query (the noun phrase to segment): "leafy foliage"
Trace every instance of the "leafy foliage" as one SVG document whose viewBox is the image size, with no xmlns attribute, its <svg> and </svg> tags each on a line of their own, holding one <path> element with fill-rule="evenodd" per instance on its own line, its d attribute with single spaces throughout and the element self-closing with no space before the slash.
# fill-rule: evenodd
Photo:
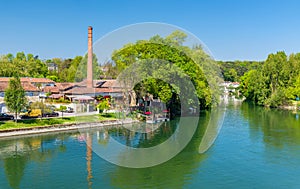
<svg viewBox="0 0 300 189">
<path fill-rule="evenodd" d="M 17 74 L 20 78 L 21 77 L 48 78 L 56 82 L 67 82 L 82 81 L 86 76 L 87 55 L 83 56 L 77 56 L 73 59 L 69 58 L 67 59 L 55 58 L 47 60 L 44 62 L 32 54 L 27 54 L 26 56 L 24 52 L 18 52 L 15 56 L 11 54 L 3 55 L 0 59 L 0 77 L 12 77 Z M 99 78 L 102 73 L 101 69 L 98 65 L 98 61 L 96 56 L 94 53 L 93 58 L 93 69 L 94 79 Z M 48 64 L 53 64 L 57 66 L 57 70 L 48 70 Z"/>
<path fill-rule="evenodd" d="M 5 94 L 4 100 L 7 106 L 10 111 L 15 112 L 15 118 L 17 121 L 17 116 L 24 107 L 26 106 L 27 100 L 25 96 L 25 92 L 18 77 L 13 77 L 15 78 L 10 79 L 8 88 L 6 89 Z"/>
<path fill-rule="evenodd" d="M 209 72 L 215 75 L 211 65 L 216 65 L 212 59 L 205 53 L 200 46 L 197 46 L 192 49 L 182 45 L 187 35 L 182 32 L 176 31 L 164 38 L 157 35 L 147 40 L 142 40 L 138 41 L 134 44 L 127 44 L 121 49 L 114 52 L 112 59 L 115 63 L 119 73 L 134 63 L 139 63 L 143 62 L 145 66 L 141 66 L 139 70 L 135 70 L 135 74 L 144 75 L 149 75 L 149 70 L 154 78 L 149 78 L 138 83 L 134 88 L 137 96 L 145 96 L 146 93 L 150 93 L 155 97 L 159 97 L 163 102 L 176 101 L 178 96 L 174 95 L 175 91 L 178 90 L 178 86 L 170 84 L 162 79 L 160 79 L 162 74 L 165 78 L 169 78 L 173 81 L 184 76 L 174 68 L 179 68 L 182 72 L 188 76 L 192 82 L 196 90 L 196 94 L 201 104 L 201 107 L 206 108 L 210 106 L 215 98 L 212 97 L 215 93 L 211 90 L 207 76 Z M 216 80 L 216 77 L 211 76 L 211 80 Z M 163 61 L 167 63 L 163 66 Z M 205 66 L 206 70 L 203 69 Z"/>
<path fill-rule="evenodd" d="M 218 63 L 222 72 L 223 77 L 225 81 L 229 81 L 233 82 L 236 81 L 240 81 L 241 77 L 247 72 L 254 69 L 260 69 L 262 66 L 264 62 L 252 61 L 218 61 Z"/>
<path fill-rule="evenodd" d="M 87 78 L 87 64 L 88 58 L 87 53 L 82 59 L 80 63 L 79 63 L 77 68 L 77 72 L 73 72 L 73 70 L 71 70 L 72 73 L 76 73 L 76 74 L 73 81 L 81 81 Z M 99 78 L 102 73 L 102 72 L 99 66 L 98 67 L 98 62 L 97 58 L 95 54 L 93 54 L 93 63 L 92 61 L 93 69 L 93 79 L 95 79 Z M 75 67 L 71 69 L 75 69 Z"/>
<path fill-rule="evenodd" d="M 31 54 L 29 54 L 25 55 L 24 52 L 18 52 L 15 57 L 11 54 L 9 54 L 5 55 L 0 58 L 0 76 L 5 77 L 12 77 L 16 75 L 20 77 L 46 77 L 48 73 L 48 71 L 47 67 L 38 57 Z"/>
<path fill-rule="evenodd" d="M 293 100 L 300 95 L 300 54 L 291 54 L 289 57 L 282 51 L 275 54 L 270 54 L 265 62 L 260 69 L 255 70 L 251 70 L 245 73 L 245 75 L 241 77 L 241 89 L 244 96 L 249 100 L 253 101 L 258 104 L 272 107 L 276 107 L 288 104 L 290 100 Z"/>
<path fill-rule="evenodd" d="M 101 100 L 97 106 L 97 108 L 98 108 L 100 113 L 102 113 L 104 110 L 109 109 L 110 105 L 109 104 L 109 99 L 105 99 Z"/>
</svg>

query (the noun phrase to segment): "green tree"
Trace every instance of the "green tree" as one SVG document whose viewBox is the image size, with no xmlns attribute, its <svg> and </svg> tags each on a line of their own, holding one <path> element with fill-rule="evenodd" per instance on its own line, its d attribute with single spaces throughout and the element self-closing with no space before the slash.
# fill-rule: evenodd
<svg viewBox="0 0 300 189">
<path fill-rule="evenodd" d="M 290 85 L 292 86 L 289 86 L 285 92 L 286 92 L 286 96 L 288 99 L 292 99 L 293 101 L 296 97 L 300 97 L 300 73 L 296 78 L 295 76 L 295 81 Z"/>
<path fill-rule="evenodd" d="M 266 79 L 259 70 L 250 70 L 249 72 L 245 73 L 245 75 L 241 77 L 241 83 L 240 87 L 241 91 L 245 97 L 249 100 L 254 102 L 260 105 L 264 105 L 265 101 L 268 97 L 270 93 L 270 91 L 267 86 L 266 83 Z"/>
<path fill-rule="evenodd" d="M 105 78 L 117 78 L 118 74 L 119 74 L 116 66 L 112 64 L 114 63 L 112 62 L 108 61 L 110 62 L 106 62 L 102 67 L 104 71 L 103 72 Z"/>
<path fill-rule="evenodd" d="M 25 92 L 18 77 L 13 77 L 15 78 L 10 79 L 8 87 L 5 91 L 5 95 L 4 100 L 9 110 L 15 113 L 15 120 L 17 123 L 17 117 L 21 110 L 26 106 L 27 100 L 25 96 Z"/>
<path fill-rule="evenodd" d="M 27 54 L 26 56 L 24 52 L 18 52 L 15 57 L 11 54 L 8 54 L 0 58 L 0 76 L 5 77 L 11 77 L 17 74 L 18 76 L 23 77 L 46 77 L 48 74 L 48 70 L 46 64 L 39 59 L 38 56 L 34 56 L 33 54 Z"/>
<path fill-rule="evenodd" d="M 62 113 L 62 119 L 63 117 L 63 111 L 64 113 L 67 109 L 67 107 L 63 105 L 60 105 L 59 111 Z"/>
<path fill-rule="evenodd" d="M 51 75 L 47 76 L 47 78 L 52 80 L 56 82 L 59 82 L 60 81 L 58 77 L 59 76 L 54 75 Z"/>
<path fill-rule="evenodd" d="M 28 157 L 24 155 L 18 154 L 17 153 L 13 156 L 11 156 L 4 159 L 4 167 L 7 179 L 9 181 L 9 185 L 14 189 L 16 189 L 20 188 L 20 185 L 22 178 L 23 177 L 25 168 L 28 161 Z"/>
<path fill-rule="evenodd" d="M 80 63 L 78 65 L 76 71 L 77 71 L 74 79 L 75 79 L 76 82 L 81 81 L 87 78 L 87 64 L 88 58 L 87 53 L 82 59 Z M 93 79 L 98 79 L 102 73 L 102 72 L 99 65 L 98 66 L 98 61 L 96 56 L 97 55 L 93 54 L 93 60 L 92 64 L 93 72 Z"/>
<path fill-rule="evenodd" d="M 177 31 L 164 38 L 157 36 L 152 37 L 150 40 L 143 40 L 139 41 L 135 44 L 127 44 L 121 49 L 114 52 L 112 58 L 120 72 L 132 64 L 144 60 L 150 60 L 149 65 L 144 62 L 146 66 L 137 73 L 141 74 L 147 74 L 144 70 L 152 70 L 147 66 L 154 65 L 151 60 L 163 60 L 171 64 L 167 67 L 163 66 L 156 66 L 157 70 L 153 70 L 153 75 L 159 76 L 157 75 L 171 76 L 178 75 L 178 78 L 182 77 L 174 68 L 177 67 L 187 75 L 193 83 L 202 108 L 206 108 L 210 106 L 215 98 L 212 98 L 212 91 L 208 84 L 207 78 L 205 77 L 202 68 L 206 66 L 206 62 L 214 63 L 204 52 L 201 47 L 191 49 L 185 46 L 181 46 L 184 41 L 186 35 Z M 146 88 L 145 92 L 149 92 L 158 97 L 167 101 L 172 97 L 177 98 L 171 94 L 175 92 L 171 89 L 175 86 L 171 86 L 165 82 L 154 79 L 148 79 L 139 86 Z M 213 69 L 206 71 L 213 73 Z M 139 88 L 136 86 L 135 90 Z M 175 67 L 171 66 L 175 64 Z M 140 93 L 137 90 L 136 93 Z"/>
<path fill-rule="evenodd" d="M 264 63 L 265 62 L 251 61 L 240 61 L 236 60 L 238 61 L 218 61 L 218 65 L 219 65 L 222 72 L 223 77 L 225 81 L 236 81 L 240 81 L 240 77 L 241 77 L 247 72 L 251 70 L 256 69 L 257 70 L 261 68 Z M 235 80 L 233 80 L 233 79 L 232 75 L 236 76 Z M 232 72 L 234 71 L 231 70 L 235 70 L 236 74 Z"/>
<path fill-rule="evenodd" d="M 225 71 L 224 74 L 224 79 L 225 81 L 229 81 L 234 82 L 232 81 L 237 81 L 238 79 L 237 71 L 235 69 L 231 68 L 231 69 Z"/>
<path fill-rule="evenodd" d="M 282 51 L 275 54 L 270 54 L 265 62 L 260 69 L 255 70 L 251 70 L 244 75 L 241 79 L 241 87 L 242 92 L 247 99 L 253 101 L 258 104 L 267 106 L 272 107 L 277 107 L 291 103 L 289 100 L 291 99 L 295 99 L 299 94 L 300 81 L 299 77 L 300 73 L 300 54 L 291 54 L 288 59 L 286 54 Z"/>
<path fill-rule="evenodd" d="M 109 109 L 110 105 L 109 104 L 109 100 L 107 99 L 102 99 L 97 106 L 97 107 L 99 111 L 99 113 L 101 113 L 105 110 Z"/>
<path fill-rule="evenodd" d="M 287 58 L 286 54 L 282 51 L 281 51 L 274 54 L 270 54 L 267 59 L 262 69 L 262 73 L 267 77 L 267 84 L 268 84 L 270 89 L 271 89 L 272 94 L 276 92 L 276 91 L 279 87 L 284 86 L 284 74 L 283 74 L 285 70 L 283 68 L 287 63 Z"/>
</svg>

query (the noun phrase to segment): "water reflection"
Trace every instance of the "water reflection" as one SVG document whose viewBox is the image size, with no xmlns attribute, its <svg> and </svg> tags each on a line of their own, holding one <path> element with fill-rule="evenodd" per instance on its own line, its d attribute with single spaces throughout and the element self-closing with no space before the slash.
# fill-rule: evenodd
<svg viewBox="0 0 300 189">
<path fill-rule="evenodd" d="M 287 144 L 292 145 L 290 144 L 299 145 L 300 143 L 300 123 L 299 121 L 293 112 L 281 110 L 268 109 L 261 107 L 255 106 L 248 103 L 243 103 L 241 107 L 241 111 L 244 118 L 246 118 L 249 122 L 250 129 L 250 133 L 252 137 L 257 138 L 262 132 L 263 136 L 263 140 L 266 145 L 270 145 L 277 148 L 283 148 Z"/>
<path fill-rule="evenodd" d="M 203 136 L 209 121 L 210 113 L 205 111 L 200 118 L 199 125 L 192 139 L 189 144 L 185 147 L 183 151 L 176 156 L 170 160 L 164 163 L 157 166 L 147 168 L 135 169 L 121 167 L 117 166 L 115 171 L 110 174 L 111 185 L 116 188 L 183 188 L 192 178 L 194 174 L 199 171 L 198 167 L 200 166 L 199 164 L 207 158 L 206 154 L 198 154 L 198 148 Z M 152 139 L 147 142 L 151 143 L 155 143 L 164 138 L 159 135 L 155 135 Z M 174 129 L 172 126 L 167 128 L 167 133 Z M 142 146 L 148 145 L 142 143 Z"/>
<path fill-rule="evenodd" d="M 66 149 L 63 142 L 65 135 L 61 135 L 56 138 L 45 136 L 41 136 L 25 138 L 9 140 L 2 140 L 0 150 L 0 160 L 4 162 L 4 166 L 6 177 L 8 181 L 11 188 L 20 188 L 20 183 L 24 174 L 24 171 L 28 163 L 35 162 L 40 163 L 45 162 L 49 159 L 53 158 L 56 155 L 61 152 L 63 153 Z M 47 143 L 53 141 L 59 144 L 54 148 L 48 147 Z"/>
<path fill-rule="evenodd" d="M 88 187 L 89 189 L 92 188 L 92 177 L 93 179 L 92 172 L 92 145 L 93 137 L 92 139 L 93 135 L 91 133 L 87 133 L 86 142 L 87 146 L 86 147 L 87 151 L 86 154 L 87 166 L 87 170 L 88 174 L 87 177 Z"/>
<path fill-rule="evenodd" d="M 112 139 L 116 140 L 128 146 L 133 146 L 139 148 L 148 148 L 157 145 L 173 136 L 178 127 L 178 119 L 171 122 L 165 122 L 155 129 L 145 132 L 135 132 L 135 130 L 124 127 L 106 127 L 87 130 L 84 132 L 68 132 L 56 134 L 35 136 L 1 140 L 0 153 L 0 161 L 3 162 L 4 171 L 7 181 L 1 180 L 1 187 L 6 188 L 5 184 L 11 188 L 30 188 L 34 187 L 39 188 L 60 188 L 64 187 L 77 188 L 97 188 L 102 187 L 103 183 L 118 188 L 136 188 L 140 187 L 173 188 L 182 188 L 188 183 L 199 170 L 200 164 L 207 158 L 207 154 L 199 154 L 198 149 L 208 124 L 211 116 L 211 112 L 202 112 L 198 126 L 191 140 L 183 151 L 170 160 L 160 165 L 154 167 L 139 169 L 133 169 L 116 166 L 102 160 L 92 151 L 95 147 L 100 146 L 105 148 L 109 145 Z M 168 149 L 166 149 L 160 153 L 168 153 Z M 108 177 L 101 182 L 99 180 Z M 51 183 L 51 185 L 45 185 L 45 183 Z M 141 127 L 147 129 L 146 125 Z"/>
</svg>

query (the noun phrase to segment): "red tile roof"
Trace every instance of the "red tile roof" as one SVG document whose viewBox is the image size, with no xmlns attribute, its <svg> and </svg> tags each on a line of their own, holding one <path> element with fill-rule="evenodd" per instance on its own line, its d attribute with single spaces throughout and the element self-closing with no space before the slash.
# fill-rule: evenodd
<svg viewBox="0 0 300 189">
<path fill-rule="evenodd" d="M 77 85 L 77 83 L 64 82 L 62 83 L 58 83 L 54 84 L 59 88 L 59 90 L 63 91 L 71 87 L 73 87 Z"/>
<path fill-rule="evenodd" d="M 3 91 L 1 92 L 5 91 L 5 90 L 8 86 L 8 82 L 0 82 L 0 91 Z"/>
<path fill-rule="evenodd" d="M 30 83 L 28 82 L 21 82 L 21 84 L 23 88 L 26 92 L 38 92 L 39 90 L 39 89 Z M 8 82 L 0 82 L 0 91 L 4 92 L 8 86 Z"/>
<path fill-rule="evenodd" d="M 123 91 L 121 89 L 105 88 L 93 88 L 79 87 L 75 87 L 71 89 L 64 92 L 66 94 L 87 94 L 104 93 L 119 93 Z"/>
<path fill-rule="evenodd" d="M 43 88 L 43 91 L 47 93 L 51 93 L 49 92 L 54 93 L 59 93 L 59 87 L 55 86 L 47 86 Z"/>
<path fill-rule="evenodd" d="M 29 82 L 21 82 L 21 84 L 23 88 L 25 91 L 36 92 L 41 91 L 39 89 Z"/>
<path fill-rule="evenodd" d="M 65 94 L 85 94 L 106 93 L 121 93 L 122 91 L 117 81 L 115 80 L 94 80 L 94 83 L 105 82 L 97 88 L 86 88 L 86 81 L 75 83 L 68 82 L 58 83 L 46 78 L 23 78 L 20 78 L 23 87 L 25 91 L 36 92 L 40 90 L 31 83 L 39 83 L 37 82 L 46 83 L 55 83 L 55 86 L 45 86 L 43 89 L 44 92 L 57 93 L 63 92 Z M 0 91 L 5 91 L 6 87 L 7 88 L 10 77 L 0 77 Z"/>
<path fill-rule="evenodd" d="M 37 78 L 25 77 L 21 77 L 20 80 L 22 82 L 40 83 L 56 83 L 52 80 L 47 78 Z M 8 82 L 11 78 L 12 77 L 0 77 L 0 82 Z"/>
<path fill-rule="evenodd" d="M 58 99 L 64 96 L 63 94 L 53 94 L 48 97 L 50 98 Z"/>
</svg>

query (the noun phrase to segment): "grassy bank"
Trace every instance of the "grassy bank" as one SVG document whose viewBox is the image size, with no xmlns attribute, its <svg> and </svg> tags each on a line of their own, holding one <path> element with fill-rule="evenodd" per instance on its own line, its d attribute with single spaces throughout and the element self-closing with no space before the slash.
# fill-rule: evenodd
<svg viewBox="0 0 300 189">
<path fill-rule="evenodd" d="M 96 114 L 94 115 L 82 116 L 57 118 L 50 118 L 36 119 L 20 120 L 19 119 L 17 123 L 13 121 L 1 121 L 0 124 L 0 131 L 13 129 L 28 128 L 32 128 L 36 127 L 47 126 L 63 124 L 79 123 L 88 122 L 94 122 L 110 120 L 114 120 L 116 119 L 114 115 L 112 114 Z"/>
</svg>

